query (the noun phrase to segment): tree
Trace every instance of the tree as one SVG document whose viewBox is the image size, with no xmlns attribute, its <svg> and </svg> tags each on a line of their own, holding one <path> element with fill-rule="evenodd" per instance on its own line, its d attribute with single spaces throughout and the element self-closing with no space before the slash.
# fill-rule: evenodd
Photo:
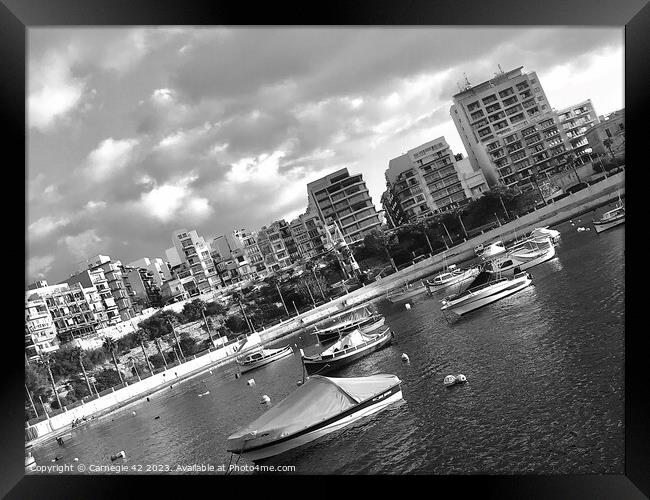
<svg viewBox="0 0 650 500">
<path fill-rule="evenodd" d="M 120 373 L 114 370 L 110 369 L 105 369 L 95 375 L 95 385 L 100 392 L 104 390 L 115 386 L 122 383 L 122 377 Z"/>
<path fill-rule="evenodd" d="M 117 346 L 114 340 L 109 337 L 105 337 L 102 345 L 104 350 L 112 355 L 113 361 L 116 368 L 116 371 L 119 376 L 121 383 L 125 383 L 120 372 L 117 360 L 115 353 Z"/>
<path fill-rule="evenodd" d="M 145 333 L 143 329 L 139 328 L 134 332 L 134 337 L 140 346 L 141 347 L 144 359 L 150 372 L 153 374 L 153 369 L 146 354 L 145 347 L 147 343 L 147 338 Z"/>
<path fill-rule="evenodd" d="M 615 155 L 612 148 L 613 144 L 613 140 L 612 139 L 608 137 L 603 141 L 603 145 L 608 149 L 612 158 L 612 160 L 615 160 Z"/>
<path fill-rule="evenodd" d="M 201 313 L 204 309 L 206 304 L 200 299 L 194 299 L 194 300 L 185 304 L 181 313 L 183 319 L 183 323 L 187 323 L 189 322 L 196 321 L 202 318 L 202 314 Z"/>
</svg>

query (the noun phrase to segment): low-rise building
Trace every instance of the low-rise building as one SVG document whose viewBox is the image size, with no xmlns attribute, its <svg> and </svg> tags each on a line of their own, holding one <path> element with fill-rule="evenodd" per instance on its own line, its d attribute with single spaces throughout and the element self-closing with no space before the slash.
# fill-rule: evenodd
<svg viewBox="0 0 650 500">
<path fill-rule="evenodd" d="M 97 329 L 108 326 L 109 320 L 103 304 L 104 302 L 97 289 L 93 286 L 85 287 L 79 281 L 72 284 L 64 283 L 28 290 L 28 300 L 34 300 L 38 297 L 43 299 L 55 326 L 59 341 L 63 343 L 94 334 Z"/>
<path fill-rule="evenodd" d="M 27 358 L 31 360 L 39 357 L 43 354 L 45 354 L 55 351 L 59 348 L 59 342 L 57 338 L 57 331 L 55 325 L 44 298 L 33 291 L 33 289 L 28 289 L 25 296 L 25 350 Z M 39 282 L 45 284 L 38 287 L 39 289 L 47 286 L 47 282 Z"/>
<path fill-rule="evenodd" d="M 599 122 L 595 124 L 585 132 L 585 136 L 593 152 L 597 154 L 618 157 L 625 155 L 625 109 L 621 109 L 602 117 Z"/>
<path fill-rule="evenodd" d="M 77 283 L 81 284 L 83 288 L 89 288 L 94 287 L 101 297 L 103 308 L 106 314 L 108 324 L 115 324 L 122 321 L 119 311 L 117 303 L 104 272 L 102 268 L 95 268 L 93 269 L 86 269 L 74 274 L 62 283 L 64 284 L 73 285 Z"/>
</svg>

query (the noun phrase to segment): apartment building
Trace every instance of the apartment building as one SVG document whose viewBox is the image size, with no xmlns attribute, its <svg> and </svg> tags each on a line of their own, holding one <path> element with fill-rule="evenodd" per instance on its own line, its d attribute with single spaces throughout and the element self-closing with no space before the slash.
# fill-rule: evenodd
<svg viewBox="0 0 650 500">
<path fill-rule="evenodd" d="M 172 240 L 176 254 L 180 260 L 190 272 L 195 281 L 200 293 L 205 293 L 213 290 L 219 287 L 220 283 L 212 257 L 212 251 L 211 246 L 207 243 L 203 237 L 199 236 L 195 230 L 189 231 L 184 229 L 173 232 Z"/>
<path fill-rule="evenodd" d="M 570 143 L 572 152 L 576 155 L 577 164 L 580 165 L 591 161 L 592 148 L 589 143 L 585 134 L 591 127 L 599 122 L 599 120 L 591 100 L 588 99 L 577 104 L 556 111 L 563 129 Z"/>
<path fill-rule="evenodd" d="M 398 225 L 419 220 L 464 205 L 472 196 L 468 196 L 459 176 L 456 166 L 457 160 L 443 136 L 409 150 L 407 153 L 389 161 L 389 166 L 385 173 L 387 192 L 382 197 L 384 209 L 393 223 Z"/>
<path fill-rule="evenodd" d="M 105 327 L 109 324 L 109 319 L 103 305 L 104 301 L 95 286 L 84 287 L 82 283 L 77 282 L 73 284 L 64 283 L 28 290 L 27 295 L 28 300 L 43 299 L 56 329 L 58 339 L 63 343 L 90 335 L 95 333 L 97 329 Z"/>
<path fill-rule="evenodd" d="M 59 342 L 55 325 L 44 298 L 40 296 L 32 290 L 28 289 L 25 295 L 25 351 L 26 355 L 29 360 L 35 359 L 44 354 L 56 351 L 59 347 Z M 47 287 L 46 283 L 40 287 Z"/>
<path fill-rule="evenodd" d="M 242 228 L 233 231 L 233 237 L 239 244 L 239 248 L 243 249 L 246 262 L 249 267 L 250 265 L 250 274 L 256 275 L 262 273 L 265 269 L 264 260 L 257 241 L 257 233 Z"/>
<path fill-rule="evenodd" d="M 86 269 L 74 274 L 61 283 L 70 285 L 79 284 L 84 288 L 90 288 L 94 287 L 97 291 L 101 299 L 103 308 L 106 314 L 108 324 L 115 324 L 121 322 L 122 320 L 117 302 L 104 271 L 102 268 L 94 268 L 92 269 Z"/>
<path fill-rule="evenodd" d="M 455 167 L 462 186 L 465 192 L 466 198 L 477 199 L 485 192 L 489 190 L 489 186 L 481 170 L 475 171 L 472 167 L 468 157 L 463 158 L 462 152 L 455 155 Z"/>
<path fill-rule="evenodd" d="M 348 244 L 359 242 L 373 230 L 380 227 L 381 222 L 361 174 L 351 175 L 346 167 L 330 174 L 307 185 L 308 195 L 308 213 L 317 213 L 324 224 L 337 223 Z"/>
<path fill-rule="evenodd" d="M 527 125 L 536 117 L 551 110 L 550 104 L 535 72 L 524 73 L 521 66 L 506 72 L 500 71 L 491 79 L 476 85 L 471 85 L 466 79 L 464 88 L 453 96 L 453 104 L 450 109 L 450 113 L 467 152 L 473 170 L 481 169 L 490 187 L 500 182 L 496 169 L 485 153 L 483 144 L 490 143 L 512 133 L 514 128 Z"/>
<path fill-rule="evenodd" d="M 571 144 L 563 128 L 557 112 L 553 111 L 548 111 L 509 129 L 509 133 L 485 143 L 485 152 L 487 157 L 496 171 L 499 183 L 509 187 L 517 187 L 523 190 L 536 189 L 536 180 L 546 178 L 546 174 L 552 175 L 561 170 L 566 163 L 566 157 L 572 150 Z"/>
<path fill-rule="evenodd" d="M 167 263 L 160 258 L 153 258 L 143 257 L 126 265 L 126 266 L 141 269 L 145 269 L 150 272 L 151 272 L 156 285 L 160 287 L 163 282 L 172 278 L 170 269 Z"/>
<path fill-rule="evenodd" d="M 100 269 L 103 271 L 109 288 L 117 306 L 121 321 L 125 321 L 135 317 L 135 311 L 122 276 L 122 264 L 119 260 L 114 261 L 107 255 L 96 255 L 79 264 L 79 270 L 82 274 L 87 270 L 92 271 Z M 75 281 L 68 279 L 67 283 L 72 283 Z"/>
<path fill-rule="evenodd" d="M 289 224 L 290 231 L 295 242 L 301 259 L 310 259 L 323 253 L 325 250 L 324 246 L 327 240 L 324 225 L 318 214 L 313 212 L 308 212 L 300 215 Z"/>
<path fill-rule="evenodd" d="M 156 275 L 151 271 L 145 268 L 138 268 L 130 266 L 123 266 L 122 271 L 125 285 L 135 312 L 139 313 L 144 309 L 151 307 L 162 307 L 162 298 L 160 292 L 160 288 L 157 284 L 156 279 Z"/>
</svg>

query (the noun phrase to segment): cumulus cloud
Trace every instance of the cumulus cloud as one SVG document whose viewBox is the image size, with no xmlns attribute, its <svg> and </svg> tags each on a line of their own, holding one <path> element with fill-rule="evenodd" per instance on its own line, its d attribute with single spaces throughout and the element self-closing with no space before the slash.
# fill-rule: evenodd
<svg viewBox="0 0 650 500">
<path fill-rule="evenodd" d="M 102 248 L 102 244 L 106 243 L 106 239 L 99 237 L 95 229 L 90 229 L 73 236 L 64 236 L 57 241 L 64 246 L 72 256 L 79 260 L 83 260 L 99 252 Z"/>
<path fill-rule="evenodd" d="M 86 86 L 84 80 L 74 76 L 71 70 L 76 54 L 70 51 L 62 52 L 50 51 L 37 61 L 30 61 L 28 68 L 29 93 L 27 105 L 28 111 L 28 125 L 43 132 L 48 131 L 55 123 L 59 119 L 64 117 L 80 103 Z"/>
<path fill-rule="evenodd" d="M 112 138 L 104 139 L 88 156 L 85 167 L 86 171 L 92 179 L 100 181 L 117 172 L 127 166 L 132 157 L 135 148 L 138 144 L 138 139 L 128 139 L 116 140 Z"/>
<path fill-rule="evenodd" d="M 193 222 L 200 222 L 212 213 L 212 209 L 207 199 L 195 194 L 189 186 L 192 181 L 197 178 L 194 176 L 189 176 L 158 186 L 143 194 L 138 204 L 141 213 L 152 217 L 162 222 L 174 220 Z"/>
<path fill-rule="evenodd" d="M 30 224 L 28 228 L 29 238 L 32 239 L 39 239 L 44 237 L 55 231 L 57 228 L 64 227 L 70 223 L 70 219 L 67 217 L 61 217 L 45 216 Z"/>
<path fill-rule="evenodd" d="M 36 279 L 42 279 L 46 277 L 47 273 L 51 270 L 54 259 L 54 255 L 47 255 L 43 256 L 36 256 L 28 258 L 28 277 L 29 281 Z"/>
</svg>

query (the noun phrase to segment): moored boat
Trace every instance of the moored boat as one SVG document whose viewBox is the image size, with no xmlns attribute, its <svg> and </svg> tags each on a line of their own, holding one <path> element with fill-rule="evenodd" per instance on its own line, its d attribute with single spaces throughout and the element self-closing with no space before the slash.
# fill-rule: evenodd
<svg viewBox="0 0 650 500">
<path fill-rule="evenodd" d="M 478 254 L 482 260 L 487 260 L 502 254 L 506 252 L 506 248 L 501 240 L 492 243 L 485 248 Z"/>
<path fill-rule="evenodd" d="M 499 256 L 487 262 L 489 272 L 493 273 L 497 273 L 501 276 L 511 276 L 518 272 L 523 271 L 554 258 L 556 254 L 555 247 L 549 235 L 548 237 L 528 238 L 508 249 L 505 255 Z"/>
<path fill-rule="evenodd" d="M 314 333 L 317 337 L 319 343 L 323 344 L 337 340 L 348 333 L 358 328 L 363 333 L 370 333 L 383 326 L 385 319 L 382 315 L 374 314 L 373 315 L 359 318 L 349 319 L 336 324 L 324 329 L 316 329 Z"/>
<path fill-rule="evenodd" d="M 261 367 L 290 355 L 293 353 L 292 347 L 290 345 L 279 349 L 260 349 L 245 356 L 239 357 L 236 361 L 240 368 L 241 373 L 245 373 Z"/>
<path fill-rule="evenodd" d="M 496 277 L 496 275 L 484 269 L 465 290 L 458 294 L 452 295 L 442 300 L 441 311 L 451 313 L 460 316 L 467 313 L 497 301 L 524 289 L 532 283 L 532 278 L 529 273 L 525 272 L 518 273 L 511 277 Z"/>
<path fill-rule="evenodd" d="M 309 377 L 305 383 L 250 424 L 229 436 L 227 442 L 227 451 L 238 454 L 254 461 L 275 456 L 308 443 L 348 425 L 355 421 L 379 411 L 391 404 L 402 399 L 401 381 L 397 376 L 389 374 L 380 374 L 365 377 L 343 378 L 333 378 L 316 375 Z"/>
<path fill-rule="evenodd" d="M 386 297 L 389 302 L 393 303 L 397 303 L 408 299 L 426 292 L 428 291 L 426 287 L 423 282 L 420 286 L 409 284 L 407 284 L 405 288 L 396 292 L 392 292 Z"/>
<path fill-rule="evenodd" d="M 308 374 L 323 374 L 349 364 L 354 361 L 386 346 L 392 341 L 393 334 L 388 327 L 381 332 L 377 333 L 364 334 L 359 330 L 355 330 L 340 339 L 329 347 L 318 354 L 313 356 L 308 356 L 301 350 L 302 361 Z"/>
<path fill-rule="evenodd" d="M 532 229 L 534 230 L 530 232 L 530 237 L 536 239 L 547 237 L 549 237 L 554 245 L 558 244 L 561 234 L 559 231 L 547 228 L 549 226 L 544 226 L 544 227 Z"/>
<path fill-rule="evenodd" d="M 606 230 L 624 223 L 625 221 L 625 209 L 621 202 L 619 205 L 614 209 L 604 213 L 600 219 L 593 221 L 594 228 L 598 234 L 599 233 Z"/>
<path fill-rule="evenodd" d="M 438 274 L 431 280 L 425 280 L 424 282 L 429 294 L 432 294 L 456 284 L 461 284 L 472 279 L 478 275 L 479 271 L 476 267 L 464 270 L 459 268 L 452 264 L 444 271 Z"/>
</svg>

